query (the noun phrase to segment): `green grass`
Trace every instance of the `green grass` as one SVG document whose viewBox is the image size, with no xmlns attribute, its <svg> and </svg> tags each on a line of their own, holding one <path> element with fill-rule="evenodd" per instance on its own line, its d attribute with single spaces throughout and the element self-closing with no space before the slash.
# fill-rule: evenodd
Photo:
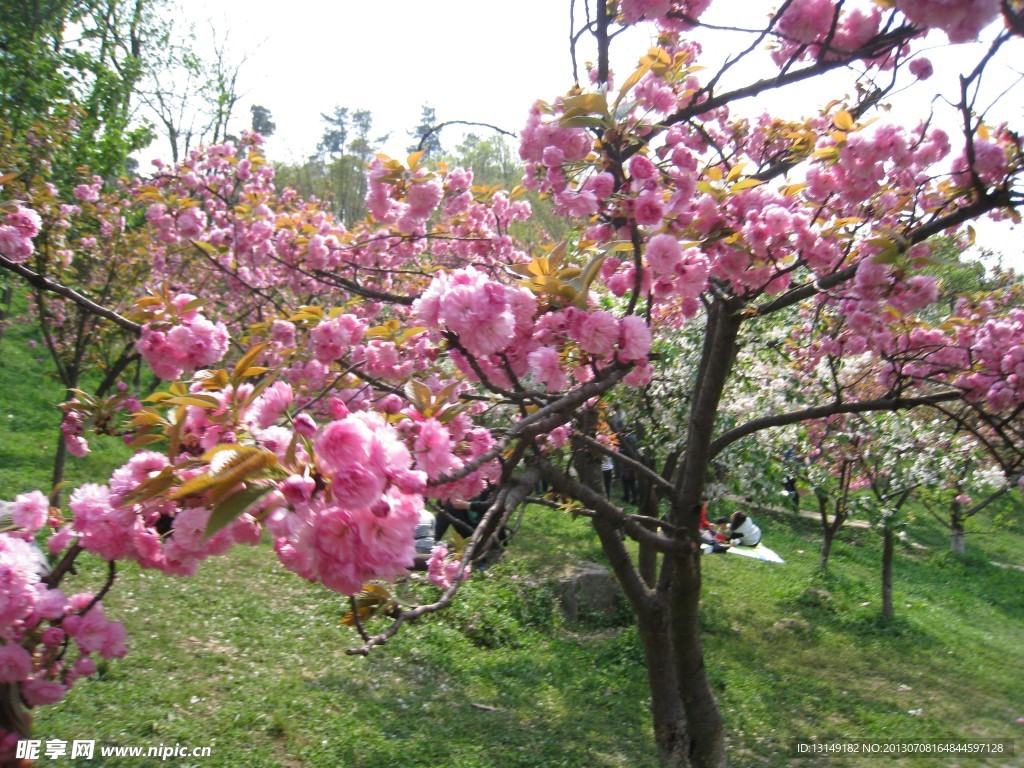
<svg viewBox="0 0 1024 768">
<path fill-rule="evenodd" d="M 895 560 L 895 622 L 880 621 L 879 541 L 873 532 L 853 529 L 842 532 L 827 572 L 819 569 L 815 523 L 786 517 L 764 522 L 771 545 L 788 560 L 785 566 L 732 561 L 728 556 L 707 559 L 704 617 L 709 664 L 734 738 L 736 764 L 786 765 L 781 756 L 798 740 L 892 739 L 897 741 L 1011 739 L 1024 731 L 1014 720 L 1024 714 L 1024 678 L 1011 672 L 1024 660 L 1024 573 L 990 565 L 980 552 L 961 560 L 943 549 L 904 547 Z M 920 758 L 912 765 L 1003 764 L 999 762 L 936 761 Z M 804 621 L 807 629 L 776 629 L 776 622 L 787 617 Z M 871 765 L 873 761 L 861 759 L 856 765 Z"/>
<path fill-rule="evenodd" d="M 102 745 L 212 747 L 212 757 L 171 763 L 198 768 L 332 766 L 379 768 L 654 767 L 646 677 L 635 628 L 617 623 L 568 627 L 558 613 L 549 575 L 573 560 L 601 560 L 600 551 L 585 522 L 545 509 L 531 509 L 507 556 L 485 574 L 473 576 L 450 611 L 407 628 L 368 658 L 345 654 L 359 639 L 339 623 L 346 609 L 341 598 L 283 571 L 267 543 L 206 562 L 193 579 L 176 579 L 125 565 L 106 603 L 108 615 L 125 620 L 131 641 L 128 657 L 104 665 L 100 676 L 77 684 L 63 703 L 36 712 L 35 733 L 39 739 L 95 739 Z M 853 527 L 839 533 L 828 571 L 818 569 L 818 524 L 786 514 L 758 516 L 768 544 L 787 560 L 780 566 L 722 554 L 705 558 L 702 617 L 709 674 L 725 718 L 732 766 L 892 766 L 892 759 L 792 760 L 796 740 L 1014 739 L 1024 748 L 1024 674 L 1024 572 L 990 563 L 1024 564 L 1024 529 L 1010 506 L 1010 521 L 973 520 L 966 559 L 950 556 L 944 532 L 928 515 L 919 514 L 909 529 L 911 543 L 899 545 L 895 565 L 895 622 L 879 621 L 879 536 Z M 39 386 L 42 364 L 23 345 L 31 329 L 15 328 L 3 339 L 4 366 L 0 371 L 0 499 L 47 483 L 60 388 Z M 915 758 L 904 762 L 912 767 L 1024 765 L 1021 755 L 1003 760 Z M 118 450 L 70 465 L 76 480 L 103 481 Z M 87 561 L 67 589 L 95 588 L 102 582 L 102 564 Z M 116 766 L 164 766 L 156 759 L 118 758 Z M 64 758 L 39 765 L 90 766 L 99 762 Z M 784 618 L 801 621 L 788 629 L 776 626 Z M 418 581 L 410 589 L 437 594 Z"/>
<path fill-rule="evenodd" d="M 59 429 L 63 415 L 58 406 L 66 399 L 66 392 L 54 373 L 54 367 L 35 324 L 15 319 L 11 320 L 0 341 L 0 499 L 12 498 L 15 494 L 35 489 L 48 493 L 51 489 L 54 458 L 60 437 Z M 105 482 L 113 466 L 127 454 L 123 445 L 114 437 L 90 437 L 91 452 L 84 459 L 69 458 L 64 479 L 72 487 L 85 482 Z M 15 303 L 16 310 L 24 307 L 24 299 L 19 296 Z"/>
<path fill-rule="evenodd" d="M 101 677 L 78 685 L 64 703 L 37 713 L 40 738 L 94 738 L 105 744 L 213 746 L 214 752 L 201 766 L 564 766 L 653 766 L 644 671 L 635 630 L 630 627 L 566 627 L 554 609 L 552 592 L 543 574 L 551 568 L 550 554 L 575 542 L 591 547 L 584 523 L 536 508 L 526 519 L 515 549 L 486 574 L 473 579 L 452 611 L 408 628 L 369 659 L 345 655 L 358 639 L 338 623 L 345 609 L 340 598 L 283 572 L 266 546 L 234 549 L 228 556 L 205 563 L 198 577 L 183 581 L 127 567 L 107 602 L 109 614 L 125 618 L 133 642 L 128 658 L 110 663 Z M 956 559 L 942 551 L 905 548 L 896 558 L 897 620 L 887 625 L 878 621 L 877 547 L 864 530 L 841 532 L 828 572 L 818 570 L 813 522 L 768 518 L 763 521 L 773 547 L 788 560 L 784 567 L 721 554 L 705 559 L 705 642 L 711 678 L 725 716 L 733 765 L 786 766 L 796 740 L 890 739 L 903 741 L 1015 738 L 1022 728 L 1013 721 L 1024 714 L 1024 682 L 1017 671 L 1024 660 L 1024 573 L 990 566 L 980 558 Z M 1015 764 L 917 758 L 912 766 Z M 775 629 L 783 618 L 800 618 L 807 629 Z M 856 766 L 889 766 L 892 761 L 860 759 Z M 805 758 L 799 765 L 826 764 Z"/>
</svg>

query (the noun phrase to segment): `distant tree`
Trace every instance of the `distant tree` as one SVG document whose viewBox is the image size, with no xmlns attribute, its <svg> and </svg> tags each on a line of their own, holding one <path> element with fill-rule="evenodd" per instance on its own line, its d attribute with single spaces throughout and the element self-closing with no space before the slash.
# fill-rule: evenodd
<svg viewBox="0 0 1024 768">
<path fill-rule="evenodd" d="M 251 123 L 251 129 L 265 137 L 272 136 L 276 129 L 276 125 L 272 120 L 272 116 L 270 110 L 260 105 L 252 105 L 250 111 L 252 116 Z"/>
<path fill-rule="evenodd" d="M 443 152 L 439 132 L 439 125 L 435 108 L 425 104 L 421 108 L 421 119 L 417 127 L 407 133 L 416 140 L 406 150 L 410 152 L 424 151 L 424 157 L 430 157 L 435 158 Z"/>
<path fill-rule="evenodd" d="M 134 98 L 143 72 L 143 56 L 152 51 L 153 9 L 161 0 L 107 0 L 101 3 L 82 0 L 55 0 L 45 3 L 2 3 L 0 9 L 0 123 L 7 127 L 6 143 L 49 132 L 41 123 L 74 120 L 76 129 L 57 158 L 59 173 L 74 174 L 74 169 L 84 164 L 105 177 L 124 171 L 129 154 L 150 142 L 151 135 L 146 126 L 133 121 Z"/>
<path fill-rule="evenodd" d="M 200 37 L 193 23 L 184 28 L 168 14 L 157 21 L 157 38 L 154 53 L 148 58 L 139 96 L 147 114 L 161 128 L 173 161 L 177 161 L 197 145 L 217 143 L 226 139 L 238 100 L 237 79 L 246 59 L 231 57 L 226 36 L 219 35 L 215 29 L 210 29 L 212 54 L 205 57 L 196 53 Z"/>
<path fill-rule="evenodd" d="M 365 215 L 366 169 L 368 164 L 386 140 L 387 135 L 373 137 L 373 114 L 368 110 L 336 106 L 330 114 L 321 113 L 324 129 L 315 154 L 300 165 L 282 165 L 278 167 L 280 181 L 305 196 L 314 196 L 328 202 L 334 215 L 350 226 Z"/>
<path fill-rule="evenodd" d="M 521 162 L 510 146 L 508 141 L 501 135 L 493 135 L 483 139 L 475 133 L 468 133 L 452 155 L 453 162 L 473 171 L 474 182 L 478 184 L 499 185 L 512 188 L 522 179 L 523 167 Z"/>
<path fill-rule="evenodd" d="M 321 113 L 321 117 L 325 125 L 321 140 L 318 146 L 318 152 L 322 155 L 340 155 L 344 153 L 348 141 L 350 117 L 348 107 L 336 106 L 332 115 Z"/>
</svg>

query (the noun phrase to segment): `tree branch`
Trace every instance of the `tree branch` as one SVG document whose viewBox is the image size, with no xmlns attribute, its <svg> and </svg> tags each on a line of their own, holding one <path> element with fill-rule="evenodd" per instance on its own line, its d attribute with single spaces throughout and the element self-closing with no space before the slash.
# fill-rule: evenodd
<svg viewBox="0 0 1024 768">
<path fill-rule="evenodd" d="M 858 402 L 834 402 L 828 405 L 816 406 L 784 414 L 776 414 L 753 419 L 737 427 L 727 431 L 712 441 L 709 453 L 711 458 L 715 457 L 731 444 L 743 438 L 762 430 L 823 418 L 843 413 L 847 414 L 902 410 L 927 406 L 936 406 L 941 403 L 957 400 L 963 397 L 961 392 L 953 390 L 915 398 L 882 398 Z"/>
<path fill-rule="evenodd" d="M 67 298 L 92 313 L 109 320 L 125 330 L 137 335 L 141 334 L 142 326 L 128 319 L 113 311 L 101 306 L 92 300 L 74 290 L 54 281 L 0 255 L 0 267 L 19 275 L 36 288 Z"/>
</svg>

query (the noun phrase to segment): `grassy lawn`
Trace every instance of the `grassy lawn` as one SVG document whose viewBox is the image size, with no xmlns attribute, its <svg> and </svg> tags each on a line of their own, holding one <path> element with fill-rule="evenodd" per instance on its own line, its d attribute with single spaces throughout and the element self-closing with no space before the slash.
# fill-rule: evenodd
<svg viewBox="0 0 1024 768">
<path fill-rule="evenodd" d="M 485 574 L 475 575 L 452 610 L 409 628 L 369 658 L 346 655 L 358 638 L 339 623 L 346 607 L 338 596 L 284 572 L 267 543 L 206 562 L 195 579 L 174 579 L 126 565 L 106 602 L 108 615 L 125 620 L 130 636 L 130 654 L 74 688 L 66 701 L 36 713 L 37 739 L 94 739 L 102 745 L 212 747 L 212 756 L 200 759 L 111 758 L 111 765 L 134 766 L 412 768 L 654 767 L 645 674 L 635 630 L 624 623 L 568 627 L 559 615 L 549 575 L 571 560 L 601 560 L 586 523 L 548 510 L 530 509 L 509 553 Z M 953 558 L 940 528 L 923 514 L 910 527 L 910 541 L 896 552 L 895 622 L 878 621 L 880 539 L 873 531 L 851 528 L 839 533 L 828 572 L 819 570 L 816 522 L 785 514 L 759 516 L 767 541 L 787 562 L 781 566 L 723 554 L 705 557 L 703 618 L 708 669 L 724 714 L 733 766 L 842 765 L 870 768 L 893 765 L 890 759 L 792 759 L 796 740 L 892 739 L 897 741 L 1015 739 L 1024 750 L 1024 674 L 1024 572 L 990 563 L 1024 564 L 1023 526 L 977 520 L 966 559 Z M 15 327 L 4 337 L 0 375 L 0 499 L 47 483 L 61 389 L 38 384 L 47 364 L 24 345 L 32 329 Z M 103 481 L 119 449 L 113 445 L 70 467 L 73 481 Z M 1020 754 L 1001 760 L 914 758 L 909 767 L 1024 765 Z M 97 587 L 104 568 L 92 561 L 68 589 Z M 64 758 L 39 765 L 90 766 L 99 762 Z M 409 588 L 431 596 L 435 589 L 416 581 Z"/>
</svg>

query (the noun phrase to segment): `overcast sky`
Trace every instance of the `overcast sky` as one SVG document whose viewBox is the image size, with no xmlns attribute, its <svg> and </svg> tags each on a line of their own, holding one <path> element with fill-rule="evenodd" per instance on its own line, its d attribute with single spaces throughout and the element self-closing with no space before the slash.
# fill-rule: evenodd
<svg viewBox="0 0 1024 768">
<path fill-rule="evenodd" d="M 373 112 L 375 133 L 393 136 L 386 149 L 402 153 L 411 141 L 407 133 L 419 123 L 423 104 L 434 107 L 439 121 L 460 120 L 490 123 L 514 133 L 524 125 L 530 105 L 538 98 L 552 99 L 573 85 L 568 47 L 569 23 L 568 3 L 561 0 L 431 0 L 391 0 L 385 4 L 351 0 L 218 0 L 182 0 L 192 19 L 199 23 L 207 15 L 221 38 L 226 34 L 231 57 L 244 59 L 238 85 L 242 99 L 235 117 L 244 124 L 254 102 L 270 109 L 278 129 L 267 150 L 278 159 L 302 159 L 314 150 L 324 128 L 319 115 L 341 105 L 352 111 L 365 108 Z M 442 139 L 447 146 L 455 144 L 446 133 Z"/>
<path fill-rule="evenodd" d="M 313 152 L 324 130 L 320 114 L 332 112 L 335 106 L 372 111 L 375 136 L 391 134 L 384 151 L 401 157 L 412 141 L 407 132 L 419 123 L 423 104 L 434 107 L 439 122 L 459 120 L 489 123 L 515 133 L 524 125 L 530 105 L 538 98 L 550 101 L 573 85 L 569 43 L 569 0 L 392 0 L 386 3 L 351 0 L 180 0 L 186 15 L 207 38 L 211 27 L 226 44 L 228 60 L 242 61 L 237 88 L 241 97 L 231 130 L 248 127 L 250 106 L 257 103 L 269 109 L 278 129 L 266 146 L 273 160 L 299 161 Z M 797 118 L 814 114 L 832 99 L 849 95 L 847 74 L 838 79 L 800 86 L 741 107 L 753 111 L 768 109 L 782 117 Z M 711 8 L 721 22 L 757 26 L 776 2 L 724 0 Z M 634 29 L 615 42 L 613 65 L 624 79 L 652 41 L 648 31 Z M 929 53 L 939 75 L 946 69 L 973 65 L 982 51 L 978 46 L 947 47 L 940 34 L 928 39 L 935 47 Z M 1024 122 L 1024 89 L 1019 86 L 1002 100 L 991 121 Z M 979 226 L 980 238 L 1000 250 L 1022 251 L 1020 230 L 1008 237 L 1006 227 Z M 927 115 L 929 103 L 904 96 L 893 100 L 914 121 Z M 718 38 L 705 42 L 708 69 L 736 46 Z M 447 148 L 455 147 L 462 133 L 448 128 L 440 137 Z M 1001 80 L 1007 84 L 1020 74 L 1002 63 Z M 760 70 L 737 72 L 738 77 L 762 76 Z M 1018 62 L 1024 62 L 1024 47 L 1018 43 Z M 742 5 L 744 18 L 735 19 L 735 10 Z"/>
</svg>

